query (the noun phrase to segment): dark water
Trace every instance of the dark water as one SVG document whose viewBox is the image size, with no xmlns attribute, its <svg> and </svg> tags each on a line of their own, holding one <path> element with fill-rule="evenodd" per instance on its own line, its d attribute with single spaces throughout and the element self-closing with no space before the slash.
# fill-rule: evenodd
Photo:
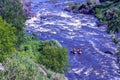
<svg viewBox="0 0 120 80">
<path fill-rule="evenodd" d="M 115 52 L 115 51 L 117 48 L 117 46 L 112 42 L 111 35 L 106 34 L 106 30 L 105 26 L 98 27 L 96 24 L 97 19 L 92 16 L 93 15 L 77 14 L 64 11 L 65 5 L 65 4 L 73 2 L 78 2 L 83 1 L 85 0 L 57 0 L 57 2 L 52 3 L 47 0 L 34 0 L 32 4 L 33 13 L 36 14 L 36 17 L 34 17 L 26 21 L 26 26 L 27 26 L 26 30 L 29 34 L 30 33 L 34 32 L 38 34 L 40 39 L 44 40 L 49 39 L 55 39 L 59 41 L 62 45 L 67 47 L 69 50 L 69 51 L 73 49 L 71 48 L 82 48 L 83 54 L 81 55 L 77 55 L 73 56 L 73 54 L 69 53 L 68 52 L 70 64 L 70 71 L 69 71 L 65 73 L 66 77 L 68 77 L 69 80 L 120 80 L 120 76 L 117 72 L 118 66 L 116 65 L 115 58 L 114 56 L 109 54 L 105 54 L 104 51 L 108 51 Z"/>
</svg>

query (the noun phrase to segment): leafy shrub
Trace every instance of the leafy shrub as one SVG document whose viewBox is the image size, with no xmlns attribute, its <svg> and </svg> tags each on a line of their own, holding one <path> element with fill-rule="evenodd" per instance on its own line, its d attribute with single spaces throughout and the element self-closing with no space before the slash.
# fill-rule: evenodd
<svg viewBox="0 0 120 80">
<path fill-rule="evenodd" d="M 56 72 L 63 73 L 65 69 L 65 67 L 67 64 L 67 58 L 68 60 L 67 55 L 67 49 L 65 48 L 60 48 L 53 46 L 45 46 L 41 52 L 40 50 L 39 59 L 38 57 L 39 60 L 38 61 L 39 63 L 44 65 L 48 68 L 49 68 L 54 71 Z"/>
<path fill-rule="evenodd" d="M 7 23 L 9 23 L 14 27 L 15 27 L 17 31 L 16 32 L 17 37 L 18 35 L 18 40 L 16 44 L 18 44 L 18 47 L 20 43 L 24 41 L 24 37 L 22 36 L 24 36 L 25 28 L 25 24 L 24 24 L 26 19 L 24 14 L 23 11 L 22 6 L 20 2 L 20 0 L 0 0 L 0 15 L 1 15 L 3 19 L 7 21 Z"/>
<path fill-rule="evenodd" d="M 120 3 L 115 2 L 117 3 L 113 3 L 113 1 L 107 1 L 103 3 L 102 4 L 93 6 L 93 7 L 95 14 L 96 17 L 99 18 L 100 21 L 104 23 L 108 24 L 107 32 L 110 33 L 116 33 L 120 32 L 120 20 L 119 22 L 120 18 L 120 12 L 119 5 Z"/>
<path fill-rule="evenodd" d="M 120 65 L 120 47 L 119 47 L 116 52 L 117 58 L 117 63 L 119 63 Z"/>
<path fill-rule="evenodd" d="M 38 68 L 34 62 L 26 56 L 24 55 L 11 55 L 13 56 L 6 57 L 6 61 L 3 63 L 6 69 L 5 71 L 1 72 L 0 73 L 1 77 L 0 75 L 0 80 L 42 80 L 47 80 L 47 78 L 45 79 L 45 77 L 40 71 L 39 69 L 38 71 Z"/>
<path fill-rule="evenodd" d="M 2 20 L 1 16 L 0 18 L 0 61 L 2 61 L 4 55 L 11 54 L 14 50 L 15 52 L 15 42 L 17 41 L 17 37 L 15 35 L 16 29 L 6 22 L 7 21 Z"/>
<path fill-rule="evenodd" d="M 120 32 L 120 21 L 119 23 L 120 17 L 120 11 L 118 11 L 114 9 L 107 11 L 105 17 L 104 17 L 108 24 L 108 32 L 111 33 L 116 33 Z"/>
<path fill-rule="evenodd" d="M 68 61 L 67 53 L 67 49 L 61 46 L 61 45 L 58 41 L 54 40 L 51 40 L 41 41 L 35 38 L 33 37 L 35 36 L 30 35 L 28 36 L 26 36 L 26 42 L 20 46 L 20 51 L 26 53 L 27 53 L 27 54 L 29 57 L 30 58 L 34 60 L 34 61 L 39 63 L 43 65 L 49 69 L 50 69 L 56 72 L 62 72 L 60 73 L 64 72 L 65 66 L 67 66 L 67 59 Z"/>
<path fill-rule="evenodd" d="M 42 46 L 54 46 L 59 48 L 63 46 L 56 40 L 52 39 L 53 40 L 47 40 L 42 42 Z"/>
<path fill-rule="evenodd" d="M 98 19 L 99 17 L 99 19 L 102 23 L 103 14 L 102 16 L 102 10 L 98 8 L 95 8 L 95 15 Z"/>
<path fill-rule="evenodd" d="M 25 42 L 20 46 L 19 51 L 22 52 L 26 53 L 29 57 L 30 58 L 31 58 L 35 61 L 39 60 L 37 59 L 40 49 L 41 49 L 42 41 L 37 39 L 35 36 L 31 35 L 26 35 L 25 38 Z"/>
</svg>

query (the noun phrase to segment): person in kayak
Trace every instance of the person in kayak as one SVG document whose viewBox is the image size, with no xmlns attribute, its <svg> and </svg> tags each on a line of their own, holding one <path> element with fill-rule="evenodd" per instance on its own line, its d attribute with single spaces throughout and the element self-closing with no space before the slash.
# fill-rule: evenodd
<svg viewBox="0 0 120 80">
<path fill-rule="evenodd" d="M 80 48 L 78 48 L 77 53 L 81 55 L 82 53 L 82 49 Z"/>
<path fill-rule="evenodd" d="M 76 47 L 75 49 L 74 47 L 72 53 L 75 54 L 77 53 Z"/>
</svg>

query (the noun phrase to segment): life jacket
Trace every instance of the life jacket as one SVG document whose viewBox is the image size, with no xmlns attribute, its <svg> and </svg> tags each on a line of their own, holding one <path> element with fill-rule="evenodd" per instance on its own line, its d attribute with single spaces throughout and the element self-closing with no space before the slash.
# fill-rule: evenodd
<svg viewBox="0 0 120 80">
<path fill-rule="evenodd" d="M 76 48 L 73 48 L 73 54 L 76 54 Z"/>
<path fill-rule="evenodd" d="M 77 54 L 82 54 L 82 50 L 79 48 L 77 52 L 79 53 Z"/>
</svg>

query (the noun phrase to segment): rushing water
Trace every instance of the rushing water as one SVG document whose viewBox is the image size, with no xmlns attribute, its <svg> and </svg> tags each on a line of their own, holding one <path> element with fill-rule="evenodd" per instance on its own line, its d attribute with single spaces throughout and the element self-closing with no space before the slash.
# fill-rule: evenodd
<svg viewBox="0 0 120 80">
<path fill-rule="evenodd" d="M 69 51 L 73 49 L 71 48 L 82 48 L 82 55 L 74 55 L 70 53 L 68 54 L 69 56 L 70 66 L 70 70 L 64 74 L 68 77 L 69 80 L 120 80 L 120 76 L 117 72 L 118 67 L 116 64 L 114 55 L 106 54 L 103 52 L 107 51 L 116 52 L 114 51 L 118 48 L 117 47 L 112 41 L 111 36 L 106 33 L 106 27 L 104 26 L 98 27 L 96 24 L 97 19 L 90 15 L 81 14 L 77 14 L 69 12 L 64 11 L 65 5 L 65 4 L 70 3 L 74 1 L 81 1 L 79 0 L 57 0 L 57 2 L 52 3 L 47 0 L 34 0 L 32 4 L 33 13 L 36 14 L 36 17 L 34 17 L 26 21 L 26 25 L 27 27 L 26 29 L 27 33 L 31 33 L 33 32 L 37 33 L 40 39 L 42 40 L 51 39 L 55 39 L 59 41 L 62 45 L 67 47 L 69 50 Z M 83 1 L 85 0 L 80 0 Z"/>
</svg>

